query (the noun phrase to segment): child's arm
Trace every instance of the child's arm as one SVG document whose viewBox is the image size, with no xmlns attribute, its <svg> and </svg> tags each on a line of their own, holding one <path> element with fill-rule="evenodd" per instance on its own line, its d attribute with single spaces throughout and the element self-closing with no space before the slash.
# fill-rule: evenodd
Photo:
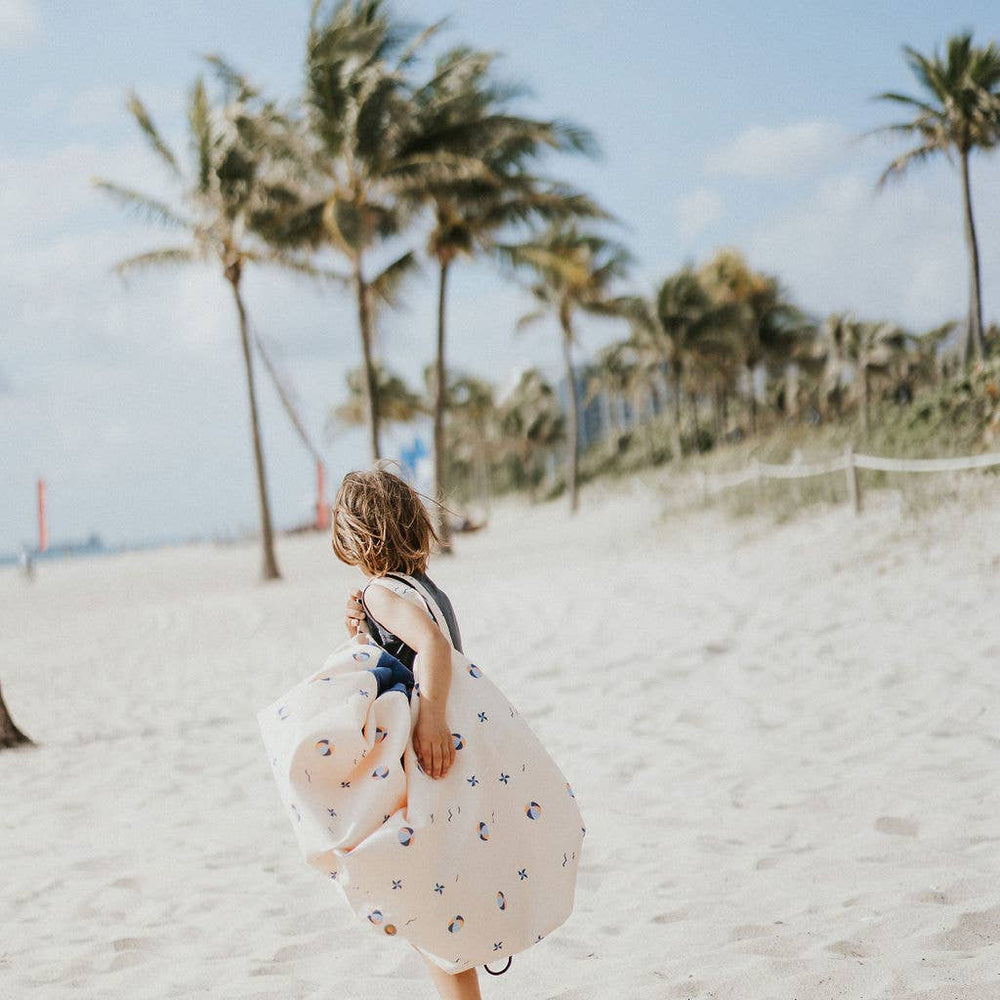
<svg viewBox="0 0 1000 1000">
<path fill-rule="evenodd" d="M 455 749 L 445 716 L 445 710 L 451 679 L 451 646 L 438 627 L 424 610 L 384 587 L 375 585 L 366 588 L 363 599 L 371 616 L 418 654 L 413 668 L 419 667 L 420 706 L 413 738 L 414 748 L 425 772 L 433 778 L 444 777 L 454 761 Z"/>
</svg>

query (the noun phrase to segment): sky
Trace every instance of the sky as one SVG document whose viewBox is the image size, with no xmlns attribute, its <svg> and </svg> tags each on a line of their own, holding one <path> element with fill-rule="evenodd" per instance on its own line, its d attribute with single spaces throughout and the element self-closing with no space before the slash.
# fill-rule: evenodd
<svg viewBox="0 0 1000 1000">
<path fill-rule="evenodd" d="M 211 267 L 138 275 L 124 285 L 110 270 L 128 254 L 170 243 L 171 234 L 125 213 L 90 184 L 99 175 L 168 199 L 176 194 L 123 106 L 130 87 L 136 90 L 175 150 L 185 155 L 184 102 L 208 52 L 222 54 L 268 93 L 287 100 L 299 93 L 309 0 L 180 0 L 159 4 L 119 0 L 0 0 L 0 316 L 0 553 L 36 543 L 35 481 L 47 480 L 51 539 L 81 539 L 96 531 L 108 544 L 241 534 L 257 527 L 256 495 L 243 365 L 232 295 Z M 905 4 L 634 0 L 624 5 L 577 0 L 478 2 L 397 1 L 400 18 L 424 25 L 448 17 L 439 44 L 465 43 L 502 53 L 498 72 L 529 85 L 524 112 L 573 120 L 596 133 L 601 157 L 549 160 L 546 171 L 591 192 L 619 221 L 608 233 L 628 245 L 637 261 L 622 291 L 650 292 L 670 272 L 726 246 L 740 247 L 753 267 L 778 275 L 794 302 L 818 316 L 837 310 L 900 322 L 916 332 L 964 315 L 968 285 L 958 174 L 945 160 L 923 165 L 878 194 L 874 182 L 900 146 L 893 139 L 862 135 L 899 117 L 896 110 L 872 97 L 885 90 L 917 92 L 901 46 L 929 52 L 963 29 L 983 44 L 999 34 L 995 2 L 913 0 Z M 361 433 L 326 434 L 328 410 L 345 397 L 344 373 L 361 361 L 353 304 L 343 293 L 271 271 L 250 269 L 245 279 L 248 311 L 293 388 L 311 434 L 321 445 L 332 480 L 369 461 Z M 558 331 L 545 323 L 515 335 L 516 318 L 531 308 L 526 293 L 480 260 L 454 267 L 449 306 L 449 365 L 509 384 L 531 364 L 559 374 Z M 272 509 L 279 528 L 307 520 L 315 500 L 314 470 L 268 382 L 258 384 Z M 434 268 L 427 266 L 404 294 L 404 308 L 379 318 L 379 350 L 388 365 L 415 380 L 434 352 Z M 1000 157 L 979 155 L 971 164 L 987 319 L 1000 319 Z M 583 323 L 577 355 L 581 360 L 626 331 L 610 321 Z M 390 453 L 411 441 L 413 430 L 398 427 L 390 434 Z"/>
</svg>

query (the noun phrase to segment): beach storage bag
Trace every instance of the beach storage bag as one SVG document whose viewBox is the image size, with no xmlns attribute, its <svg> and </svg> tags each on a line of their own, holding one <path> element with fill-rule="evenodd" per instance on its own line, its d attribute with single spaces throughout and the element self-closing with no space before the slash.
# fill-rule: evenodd
<svg viewBox="0 0 1000 1000">
<path fill-rule="evenodd" d="M 419 684 L 396 683 L 380 695 L 374 667 L 405 679 L 409 669 L 363 634 L 337 647 L 323 666 L 257 715 L 277 785 L 305 861 L 340 886 L 356 915 L 376 934 L 404 938 L 450 974 L 506 958 L 533 945 L 566 920 L 571 911 L 585 827 L 570 784 L 523 718 L 478 664 L 452 648 L 452 671 L 446 713 L 456 750 L 455 761 L 444 778 L 430 779 L 419 765 L 410 739 L 420 708 Z M 372 580 L 425 607 L 451 642 L 443 612 L 417 580 L 403 575 Z"/>
</svg>

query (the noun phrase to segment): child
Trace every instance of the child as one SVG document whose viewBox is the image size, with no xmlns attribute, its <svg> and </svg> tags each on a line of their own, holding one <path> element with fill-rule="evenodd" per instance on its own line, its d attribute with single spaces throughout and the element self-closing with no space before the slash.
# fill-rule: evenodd
<svg viewBox="0 0 1000 1000">
<path fill-rule="evenodd" d="M 444 614 L 456 648 L 461 652 L 461 640 L 451 603 L 426 574 L 426 565 L 435 533 L 419 495 L 401 478 L 379 467 L 373 471 L 348 473 L 340 486 L 332 511 L 332 546 L 339 560 L 359 568 L 368 579 L 394 573 L 412 575 L 432 594 Z M 445 714 L 451 677 L 451 645 L 427 612 L 382 586 L 368 586 L 362 591 L 353 591 L 347 602 L 347 627 L 350 635 L 365 631 L 411 670 L 418 653 L 420 706 L 412 737 L 413 748 L 423 770 L 432 778 L 442 778 L 453 765 L 456 752 Z M 476 968 L 452 975 L 424 958 L 440 996 L 446 1000 L 481 1000 Z"/>
</svg>

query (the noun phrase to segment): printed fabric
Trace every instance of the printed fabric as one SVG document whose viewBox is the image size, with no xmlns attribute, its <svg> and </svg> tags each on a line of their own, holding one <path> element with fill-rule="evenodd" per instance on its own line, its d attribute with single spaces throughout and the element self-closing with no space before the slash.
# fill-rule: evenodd
<svg viewBox="0 0 1000 1000">
<path fill-rule="evenodd" d="M 257 716 L 278 788 L 305 862 L 336 883 L 363 924 L 382 936 L 403 937 L 450 974 L 508 957 L 537 943 L 566 920 L 571 912 L 585 827 L 571 786 L 532 730 L 479 664 L 453 648 L 451 681 L 446 714 L 457 755 L 446 777 L 435 780 L 423 773 L 410 738 L 419 712 L 420 655 L 411 670 L 365 636 L 347 640 L 331 654 L 321 670 L 303 680 Z M 442 612 L 417 579 L 373 579 L 429 611 L 451 642 Z"/>
</svg>

